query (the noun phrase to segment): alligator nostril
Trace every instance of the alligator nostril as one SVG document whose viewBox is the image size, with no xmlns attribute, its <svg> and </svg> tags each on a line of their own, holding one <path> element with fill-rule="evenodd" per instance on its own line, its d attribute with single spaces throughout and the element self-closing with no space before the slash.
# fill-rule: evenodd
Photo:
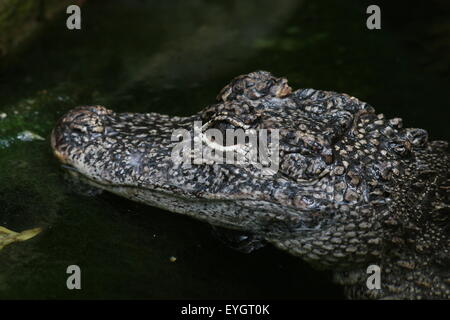
<svg viewBox="0 0 450 320">
<path fill-rule="evenodd" d="M 69 123 L 69 127 L 72 131 L 76 131 L 80 133 L 87 133 L 87 129 L 86 126 L 80 125 L 76 123 L 71 123 L 70 125 Z"/>
<path fill-rule="evenodd" d="M 71 110 L 59 119 L 57 125 L 53 130 L 51 136 L 51 146 L 56 157 L 63 163 L 67 163 L 74 149 L 80 150 L 82 149 L 71 147 L 84 145 L 90 140 L 95 139 L 102 135 L 105 131 L 103 120 L 105 116 L 112 113 L 112 111 L 100 106 L 82 106 Z"/>
<path fill-rule="evenodd" d="M 111 111 L 103 107 L 97 106 L 88 106 L 86 107 L 80 107 L 73 110 L 66 114 L 60 121 L 61 126 L 67 125 L 65 126 L 72 132 L 84 134 L 95 133 L 104 133 L 103 116 L 108 114 Z"/>
</svg>

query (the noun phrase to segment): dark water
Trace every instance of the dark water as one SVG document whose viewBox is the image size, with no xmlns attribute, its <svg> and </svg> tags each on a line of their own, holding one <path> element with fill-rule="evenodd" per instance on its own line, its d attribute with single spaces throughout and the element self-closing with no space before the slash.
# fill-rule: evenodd
<svg viewBox="0 0 450 320">
<path fill-rule="evenodd" d="M 61 15 L 17 55 L 1 62 L 0 77 L 0 225 L 17 231 L 40 226 L 45 231 L 29 241 L 13 244 L 0 251 L 0 298 L 294 298 L 343 298 L 341 288 L 331 283 L 331 272 L 315 271 L 298 259 L 272 248 L 265 248 L 249 255 L 233 251 L 213 238 L 208 226 L 185 217 L 134 203 L 109 194 L 91 197 L 76 194 L 63 178 L 49 147 L 49 134 L 57 118 L 73 106 L 85 104 L 103 104 L 117 111 L 161 112 L 173 115 L 188 115 L 213 102 L 218 91 L 234 76 L 259 69 L 288 77 L 292 88 L 310 87 L 348 93 L 372 104 L 376 109 L 390 117 L 401 116 L 406 126 L 428 129 L 432 138 L 449 140 L 450 74 L 448 5 L 441 1 L 432 1 L 417 8 L 402 1 L 392 4 L 382 2 L 382 30 L 370 31 L 365 27 L 367 1 L 205 1 L 89 1 L 82 9 L 82 31 L 70 31 L 65 28 L 65 14 Z M 82 290 L 69 291 L 66 287 L 66 267 L 74 263 L 82 268 Z M 46 139 L 25 142 L 16 138 L 25 129 Z"/>
</svg>

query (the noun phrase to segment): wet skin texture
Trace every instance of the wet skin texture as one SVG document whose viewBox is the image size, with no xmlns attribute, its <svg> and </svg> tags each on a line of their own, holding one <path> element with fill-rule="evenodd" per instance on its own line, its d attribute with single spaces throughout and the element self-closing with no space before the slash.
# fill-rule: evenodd
<svg viewBox="0 0 450 320">
<path fill-rule="evenodd" d="M 263 70 L 234 78 L 217 96 L 218 102 L 189 117 L 171 117 L 159 114 L 118 113 L 101 106 L 82 106 L 70 111 L 59 120 L 52 134 L 52 146 L 54 153 L 70 172 L 89 184 L 139 202 L 191 216 L 215 226 L 249 233 L 307 261 L 318 268 L 332 268 L 335 272 L 335 281 L 344 285 L 348 298 L 450 299 L 449 210 L 449 155 L 446 141 L 429 141 L 425 129 L 403 128 L 401 119 L 386 119 L 369 105 L 349 95 L 311 89 L 291 90 L 285 78 L 277 78 Z M 194 164 L 190 166 L 174 163 L 171 158 L 172 150 L 180 141 L 172 139 L 172 131 L 183 128 L 193 133 L 194 121 L 202 121 L 204 130 L 214 128 L 223 132 L 227 129 L 278 129 L 280 138 L 279 171 L 269 176 L 256 166 L 212 163 Z M 367 289 L 367 267 L 373 264 L 381 266 L 381 290 Z"/>
</svg>

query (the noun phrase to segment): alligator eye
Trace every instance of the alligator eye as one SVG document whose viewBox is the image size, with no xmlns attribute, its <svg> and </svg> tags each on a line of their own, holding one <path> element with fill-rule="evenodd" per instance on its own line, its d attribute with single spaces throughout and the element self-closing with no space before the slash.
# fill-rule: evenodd
<svg viewBox="0 0 450 320">
<path fill-rule="evenodd" d="M 232 130 L 235 134 L 235 130 L 239 129 L 240 128 L 236 126 L 230 122 L 226 120 L 217 120 L 219 121 L 214 121 L 209 124 L 204 131 L 205 136 L 208 141 L 216 143 L 220 145 L 224 146 L 228 143 L 226 143 L 227 135 L 227 130 Z M 235 140 L 234 142 L 235 143 L 231 142 L 229 143 L 234 144 L 237 142 Z M 220 134 L 217 133 L 220 132 Z"/>
<path fill-rule="evenodd" d="M 219 130 L 222 134 L 224 138 L 226 135 L 226 129 L 235 130 L 239 128 L 237 127 L 228 121 L 224 120 L 219 120 L 221 121 L 214 122 L 212 126 L 207 129 L 213 128 Z"/>
</svg>

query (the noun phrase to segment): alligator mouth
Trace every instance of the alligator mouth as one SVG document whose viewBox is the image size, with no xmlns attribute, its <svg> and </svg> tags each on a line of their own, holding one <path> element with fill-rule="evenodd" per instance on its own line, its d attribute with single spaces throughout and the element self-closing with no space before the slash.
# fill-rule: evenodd
<svg viewBox="0 0 450 320">
<path fill-rule="evenodd" d="M 62 168 L 70 172 L 76 173 L 77 174 L 81 174 L 79 170 L 75 167 L 71 165 L 67 164 L 61 164 L 61 168 Z"/>
</svg>

